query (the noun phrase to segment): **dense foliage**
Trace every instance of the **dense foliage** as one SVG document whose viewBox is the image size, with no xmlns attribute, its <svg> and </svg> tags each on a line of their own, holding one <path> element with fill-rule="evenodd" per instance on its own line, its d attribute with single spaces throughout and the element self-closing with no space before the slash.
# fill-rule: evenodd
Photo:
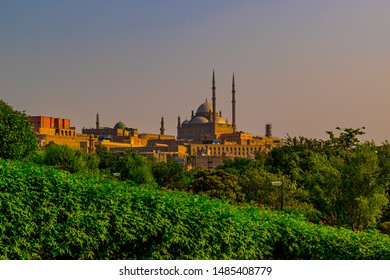
<svg viewBox="0 0 390 280">
<path fill-rule="evenodd" d="M 94 154 L 88 154 L 84 153 L 81 149 L 74 149 L 66 145 L 60 145 L 51 143 L 44 148 L 40 150 L 31 158 L 34 162 L 47 165 L 52 166 L 68 171 L 72 173 L 92 171 L 97 171 L 98 169 L 100 159 Z"/>
<path fill-rule="evenodd" d="M 37 152 L 37 153 L 30 159 L 36 163 L 52 166 L 68 171 L 71 173 L 84 172 L 90 172 L 97 175 L 102 174 L 110 176 L 114 174 L 119 174 L 119 179 L 131 182 L 135 184 L 151 183 L 155 181 L 152 172 L 151 162 L 144 157 L 135 152 L 129 150 L 123 155 L 111 153 L 103 149 L 98 150 L 96 154 L 91 153 L 87 154 L 79 149 L 74 149 L 68 146 L 51 143 Z"/>
<path fill-rule="evenodd" d="M 0 158 L 7 159 L 21 159 L 27 157 L 37 149 L 37 139 L 33 131 L 32 126 L 25 113 L 14 110 L 13 108 L 2 100 L 0 100 Z"/>
<path fill-rule="evenodd" d="M 176 161 L 162 162 L 151 162 L 137 153 L 129 151 L 123 155 L 112 153 L 100 148 L 96 154 L 86 154 L 68 147 L 51 144 L 44 149 L 39 151 L 33 160 L 41 164 L 52 165 L 71 172 L 89 172 L 111 176 L 115 173 L 120 180 L 130 182 L 136 185 L 155 182 L 164 190 L 178 190 L 201 194 L 220 199 L 227 199 L 234 204 L 251 204 L 270 209 L 282 209 L 286 212 L 302 214 L 312 222 L 346 227 L 354 230 L 375 229 L 385 229 L 380 224 L 390 220 L 389 196 L 390 162 L 390 146 L 387 142 L 379 146 L 369 142 L 360 143 L 357 137 L 363 133 L 361 129 L 346 129 L 337 136 L 332 132 L 328 132 L 329 140 L 308 139 L 303 137 L 288 138 L 285 145 L 270 152 L 256 154 L 256 161 L 240 158 L 226 161 L 214 171 L 199 169 L 185 172 L 183 166 Z M 279 185 L 271 184 L 279 181 Z"/>
<path fill-rule="evenodd" d="M 127 183 L 84 173 L 71 174 L 54 168 L 41 166 L 31 163 L 22 163 L 0 160 L 0 259 L 7 259 L 390 259 L 390 237 L 372 231 L 356 233 L 346 229 L 311 224 L 301 216 L 261 209 L 253 206 L 233 206 L 221 200 L 212 200 L 202 196 L 176 191 L 164 191 L 152 185 L 134 186 Z"/>
<path fill-rule="evenodd" d="M 337 136 L 332 132 L 328 132 L 330 140 L 321 140 L 302 138 L 288 138 L 285 146 L 271 151 L 267 158 L 266 165 L 273 172 L 280 172 L 296 182 L 300 188 L 308 191 L 309 201 L 323 216 L 322 222 L 338 225 L 344 225 L 353 229 L 359 230 L 376 227 L 382 216 L 386 215 L 386 207 L 389 201 L 387 192 L 389 187 L 389 171 L 390 161 L 387 144 L 378 147 L 372 143 L 368 142 L 360 143 L 357 137 L 364 132 L 360 129 L 346 129 Z"/>
</svg>

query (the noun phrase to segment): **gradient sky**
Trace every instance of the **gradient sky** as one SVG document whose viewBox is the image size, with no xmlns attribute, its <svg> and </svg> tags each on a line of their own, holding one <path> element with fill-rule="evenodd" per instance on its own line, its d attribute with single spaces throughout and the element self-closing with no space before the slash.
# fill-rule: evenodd
<svg viewBox="0 0 390 280">
<path fill-rule="evenodd" d="M 165 119 L 166 134 L 176 135 L 177 117 L 187 118 L 206 98 L 211 99 L 211 81 L 213 67 L 215 71 L 217 91 L 217 109 L 222 110 L 223 116 L 231 120 L 231 79 L 234 71 L 236 82 L 237 129 L 257 135 L 265 135 L 265 123 L 272 123 L 274 136 L 299 135 L 312 138 L 327 138 L 325 132 L 339 127 L 348 128 L 366 127 L 365 139 L 372 139 L 378 143 L 390 138 L 388 122 L 390 118 L 390 0 L 329 0 L 325 1 L 303 0 L 212 0 L 164 0 L 117 0 L 113 1 L 91 0 L 76 1 L 34 0 L 0 0 L 0 97 L 15 108 L 31 115 L 44 115 L 71 119 L 71 124 L 80 132 L 83 127 L 94 127 L 96 112 L 100 113 L 101 126 L 112 126 L 119 120 L 141 132 L 158 133 L 162 115 Z"/>
</svg>

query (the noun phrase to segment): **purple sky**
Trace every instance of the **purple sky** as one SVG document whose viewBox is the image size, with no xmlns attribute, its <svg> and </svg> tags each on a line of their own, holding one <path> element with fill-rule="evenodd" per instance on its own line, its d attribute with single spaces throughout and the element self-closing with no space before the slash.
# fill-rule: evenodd
<svg viewBox="0 0 390 280">
<path fill-rule="evenodd" d="M 25 111 L 30 115 L 45 115 L 71 119 L 71 124 L 81 131 L 82 127 L 94 127 L 96 112 L 100 113 L 101 126 L 112 126 L 119 120 L 141 132 L 158 133 L 161 115 L 165 118 L 166 133 L 176 135 L 177 115 L 183 120 L 207 98 L 211 100 L 211 87 L 212 69 L 215 69 L 217 92 L 217 109 L 222 110 L 223 116 L 231 120 L 231 79 L 234 71 L 236 82 L 237 116 L 237 129 L 264 136 L 266 123 L 272 123 L 274 136 L 300 135 L 312 138 L 326 138 L 325 131 L 340 127 L 366 127 L 365 139 L 372 139 L 379 143 L 390 138 L 388 123 L 390 119 L 390 0 L 338 0 L 316 1 L 311 0 L 195 1 L 185 0 L 113 1 L 87 0 L 82 1 L 0 0 L 0 97 L 16 109 Z"/>
</svg>

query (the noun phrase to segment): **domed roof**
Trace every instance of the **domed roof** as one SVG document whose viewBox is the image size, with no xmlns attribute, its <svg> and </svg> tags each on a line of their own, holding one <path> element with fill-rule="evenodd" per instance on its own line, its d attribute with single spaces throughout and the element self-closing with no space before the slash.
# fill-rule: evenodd
<svg viewBox="0 0 390 280">
<path fill-rule="evenodd" d="M 196 116 L 196 117 L 192 119 L 190 123 L 193 124 L 197 124 L 208 123 L 209 121 L 204 117 L 200 116 Z"/>
<path fill-rule="evenodd" d="M 121 121 L 120 121 L 116 123 L 114 127 L 114 129 L 126 129 L 127 126 Z"/>
<path fill-rule="evenodd" d="M 212 104 L 208 102 L 207 103 L 207 99 L 206 102 L 200 105 L 197 110 L 197 114 L 201 114 L 210 113 L 208 112 L 212 111 Z"/>
<path fill-rule="evenodd" d="M 222 117 L 218 116 L 216 116 L 216 120 L 215 123 L 226 124 L 226 122 Z"/>
<path fill-rule="evenodd" d="M 186 119 L 187 120 L 183 121 L 182 125 L 188 125 L 190 122 Z"/>
</svg>

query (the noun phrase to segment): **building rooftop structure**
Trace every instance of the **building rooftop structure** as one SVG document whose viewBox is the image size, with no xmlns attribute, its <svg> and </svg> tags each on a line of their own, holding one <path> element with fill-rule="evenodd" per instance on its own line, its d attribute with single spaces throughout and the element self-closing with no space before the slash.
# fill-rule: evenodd
<svg viewBox="0 0 390 280">
<path fill-rule="evenodd" d="M 180 115 L 178 118 L 177 135 L 177 139 L 189 139 L 200 143 L 206 140 L 220 139 L 219 138 L 221 134 L 236 133 L 235 112 L 235 87 L 234 76 L 233 74 L 232 87 L 232 118 L 233 122 L 231 123 L 222 117 L 222 111 L 217 112 L 217 106 L 215 73 L 213 69 L 212 84 L 212 103 L 210 103 L 206 100 L 204 103 L 200 104 L 196 112 L 192 111 L 191 118 L 192 119 L 181 122 Z"/>
<path fill-rule="evenodd" d="M 94 146 L 97 140 L 89 135 L 76 133 L 76 128 L 71 126 L 70 119 L 57 118 L 48 116 L 30 116 L 29 119 L 33 125 L 33 129 L 39 141 L 39 147 L 43 147 L 51 143 L 62 145 L 66 145 L 75 148 L 80 148 L 87 152 L 93 152 L 95 147 Z"/>
<path fill-rule="evenodd" d="M 243 157 L 253 159 L 255 154 L 261 152 L 267 152 L 273 148 L 282 144 L 282 140 L 272 136 L 272 128 L 271 124 L 266 124 L 266 133 L 264 137 L 255 137 L 251 134 L 237 130 L 236 119 L 236 99 L 235 78 L 233 73 L 232 81 L 231 102 L 232 106 L 231 113 L 232 122 L 230 122 L 222 116 L 222 111 L 217 112 L 216 82 L 214 69 L 212 77 L 212 104 L 206 101 L 198 106 L 195 114 L 193 110 L 191 114 L 191 119 L 187 119 L 182 122 L 180 116 L 178 117 L 177 134 L 177 139 L 182 141 L 187 140 L 188 142 L 184 144 L 187 148 L 187 154 L 199 159 L 193 161 L 194 167 L 200 166 L 208 168 L 214 168 L 215 164 L 204 166 L 202 164 L 211 162 L 216 163 L 222 160 L 207 160 L 201 158 L 203 157 L 222 157 L 226 158 Z"/>
</svg>

